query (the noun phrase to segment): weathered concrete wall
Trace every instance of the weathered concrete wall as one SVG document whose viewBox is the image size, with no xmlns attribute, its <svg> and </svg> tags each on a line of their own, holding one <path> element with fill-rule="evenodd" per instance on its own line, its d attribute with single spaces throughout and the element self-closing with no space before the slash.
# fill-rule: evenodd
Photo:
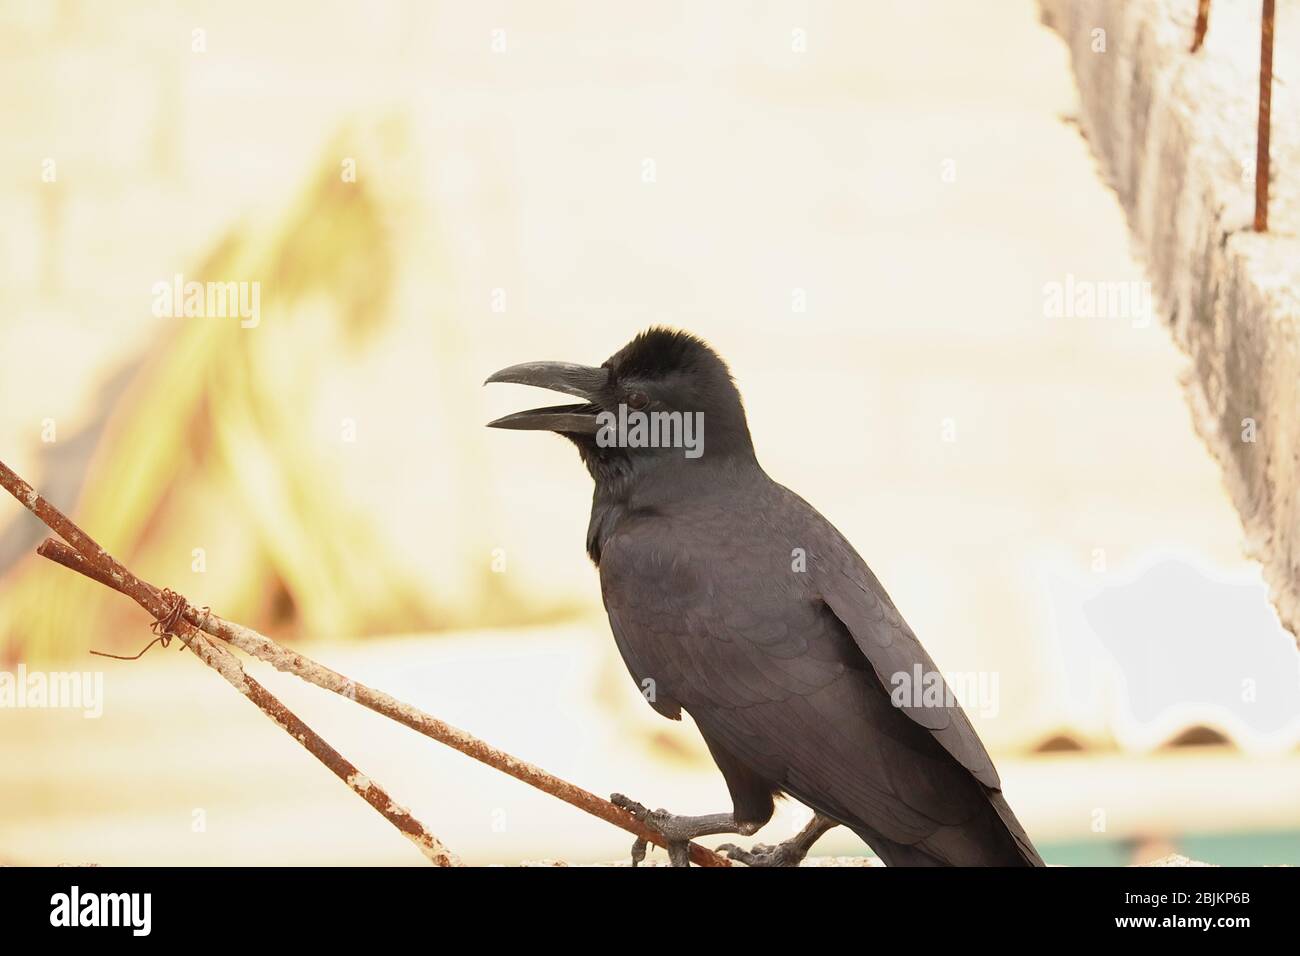
<svg viewBox="0 0 1300 956">
<path fill-rule="evenodd" d="M 1246 531 L 1248 552 L 1263 564 L 1280 618 L 1294 634 L 1300 631 L 1300 305 L 1300 2 L 1285 0 L 1278 4 L 1272 115 L 1270 233 L 1252 232 L 1260 9 L 1259 0 L 1215 0 L 1205 47 L 1190 54 L 1195 0 L 1040 0 L 1044 18 L 1068 43 L 1080 94 L 1082 128 L 1127 214 L 1137 252 L 1145 259 L 1154 293 L 1178 343 L 1192 359 L 1184 382 L 1198 429 L 1218 459 Z"/>
</svg>

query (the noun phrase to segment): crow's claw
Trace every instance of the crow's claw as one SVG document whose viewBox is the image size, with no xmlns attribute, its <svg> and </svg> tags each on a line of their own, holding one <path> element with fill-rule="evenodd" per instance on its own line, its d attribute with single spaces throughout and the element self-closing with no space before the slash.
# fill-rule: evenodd
<svg viewBox="0 0 1300 956">
<path fill-rule="evenodd" d="M 729 858 L 751 867 L 792 867 L 800 865 L 818 839 L 837 824 L 835 820 L 815 813 L 811 821 L 795 836 L 777 845 L 758 844 L 747 851 L 733 844 L 724 844 L 717 849 Z"/>
<path fill-rule="evenodd" d="M 661 809 L 651 811 L 638 802 L 616 792 L 610 799 L 613 804 L 629 812 L 649 829 L 662 837 L 672 866 L 689 867 L 690 841 L 699 836 L 720 833 L 738 833 L 749 835 L 758 827 L 752 824 L 736 824 L 732 814 L 719 814 L 699 816 L 680 816 Z M 647 847 L 646 840 L 638 839 L 632 847 L 632 859 L 634 867 L 644 860 Z"/>
<path fill-rule="evenodd" d="M 720 846 L 716 849 L 729 859 L 740 862 L 750 867 L 787 867 L 798 866 L 804 857 L 800 847 L 791 841 L 775 845 L 763 844 L 756 844 L 749 851 L 729 843 Z"/>
</svg>

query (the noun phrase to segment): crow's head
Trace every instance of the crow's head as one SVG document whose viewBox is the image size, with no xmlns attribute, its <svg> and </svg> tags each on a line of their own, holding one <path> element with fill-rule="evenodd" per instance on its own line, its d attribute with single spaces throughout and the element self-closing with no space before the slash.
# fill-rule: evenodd
<svg viewBox="0 0 1300 956">
<path fill-rule="evenodd" d="M 489 423 L 489 427 L 523 430 L 545 430 L 560 433 L 576 443 L 597 479 L 609 469 L 630 465 L 742 457 L 753 459 L 753 450 L 741 398 L 722 359 L 703 340 L 683 331 L 655 328 L 644 331 L 597 368 L 561 362 L 533 362 L 516 365 L 494 373 L 486 381 L 528 384 L 583 398 L 581 403 L 538 408 L 509 415 Z"/>
</svg>

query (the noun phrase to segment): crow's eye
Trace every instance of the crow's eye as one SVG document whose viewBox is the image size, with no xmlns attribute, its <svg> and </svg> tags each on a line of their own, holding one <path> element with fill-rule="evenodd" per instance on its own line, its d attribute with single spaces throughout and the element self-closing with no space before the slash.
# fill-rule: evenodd
<svg viewBox="0 0 1300 956">
<path fill-rule="evenodd" d="M 645 393 L 638 391 L 633 391 L 627 394 L 626 403 L 631 409 L 640 410 L 645 408 L 649 403 L 649 398 Z"/>
</svg>

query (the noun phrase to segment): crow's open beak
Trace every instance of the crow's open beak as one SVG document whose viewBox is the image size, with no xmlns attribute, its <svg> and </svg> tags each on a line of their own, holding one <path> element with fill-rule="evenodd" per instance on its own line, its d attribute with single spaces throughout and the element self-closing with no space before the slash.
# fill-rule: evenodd
<svg viewBox="0 0 1300 956">
<path fill-rule="evenodd" d="M 488 423 L 488 427 L 522 430 L 545 430 L 564 433 L 595 434 L 599 431 L 596 415 L 602 410 L 601 401 L 609 382 L 609 370 L 562 362 L 531 362 L 508 367 L 489 376 L 484 384 L 503 382 L 530 385 L 569 394 L 585 399 L 585 403 L 538 408 L 508 415 Z"/>
</svg>

